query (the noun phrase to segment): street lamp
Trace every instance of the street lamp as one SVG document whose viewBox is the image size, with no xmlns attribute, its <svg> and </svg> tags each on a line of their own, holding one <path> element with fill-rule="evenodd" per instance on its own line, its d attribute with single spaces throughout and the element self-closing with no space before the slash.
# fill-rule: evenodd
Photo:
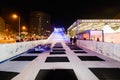
<svg viewBox="0 0 120 80">
<path fill-rule="evenodd" d="M 22 26 L 23 33 L 24 32 L 26 31 L 26 26 Z"/>
<path fill-rule="evenodd" d="M 20 35 L 20 16 L 16 15 L 18 14 L 13 14 L 13 18 L 16 18 L 14 19 L 18 18 L 19 20 L 19 37 Z"/>
</svg>

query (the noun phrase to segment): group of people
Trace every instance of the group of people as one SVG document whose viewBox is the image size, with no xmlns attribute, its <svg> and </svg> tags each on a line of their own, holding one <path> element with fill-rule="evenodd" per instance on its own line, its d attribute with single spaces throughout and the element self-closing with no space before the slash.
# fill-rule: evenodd
<svg viewBox="0 0 120 80">
<path fill-rule="evenodd" d="M 76 44 L 77 39 L 74 35 L 74 37 L 70 37 L 70 43 L 72 44 Z"/>
</svg>

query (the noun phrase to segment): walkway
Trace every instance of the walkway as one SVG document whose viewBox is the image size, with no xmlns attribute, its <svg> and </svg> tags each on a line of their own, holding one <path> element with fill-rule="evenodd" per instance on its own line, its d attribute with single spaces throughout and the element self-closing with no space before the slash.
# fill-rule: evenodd
<svg viewBox="0 0 120 80">
<path fill-rule="evenodd" d="M 51 49 L 52 50 L 41 53 L 42 52 L 37 53 L 33 52 L 27 52 L 20 55 L 15 58 L 0 64 L 0 74 L 4 76 L 0 76 L 0 80 L 10 80 L 5 77 L 10 76 L 10 74 L 8 76 L 8 73 L 6 75 L 5 71 L 8 72 L 13 72 L 15 73 L 11 73 L 12 77 L 10 78 L 13 80 L 51 80 L 100 80 L 120 80 L 120 63 L 116 61 L 99 54 L 81 47 L 79 48 L 76 46 L 71 45 L 64 42 L 53 42 L 51 46 Z M 51 78 L 55 77 L 54 78 L 54 79 Z M 4 71 L 4 75 L 3 73 Z"/>
</svg>

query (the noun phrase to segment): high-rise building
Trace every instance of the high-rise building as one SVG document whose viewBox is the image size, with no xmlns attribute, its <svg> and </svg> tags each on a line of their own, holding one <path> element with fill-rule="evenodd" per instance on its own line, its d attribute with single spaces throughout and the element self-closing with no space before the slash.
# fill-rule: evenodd
<svg viewBox="0 0 120 80">
<path fill-rule="evenodd" d="M 51 17 L 46 13 L 38 11 L 35 11 L 31 13 L 30 16 L 30 24 L 29 33 L 30 33 L 42 36 L 43 35 L 49 35 L 51 30 Z"/>
<path fill-rule="evenodd" d="M 5 29 L 5 21 L 1 16 L 0 18 L 0 32 L 3 32 Z"/>
</svg>

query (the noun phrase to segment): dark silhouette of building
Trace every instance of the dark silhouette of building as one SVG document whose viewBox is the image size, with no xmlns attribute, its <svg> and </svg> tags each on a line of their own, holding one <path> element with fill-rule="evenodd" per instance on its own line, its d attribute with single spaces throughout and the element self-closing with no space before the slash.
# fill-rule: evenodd
<svg viewBox="0 0 120 80">
<path fill-rule="evenodd" d="M 29 33 L 35 34 L 40 36 L 43 35 L 49 35 L 51 32 L 51 17 L 46 13 L 38 11 L 35 11 L 31 13 L 30 16 L 30 24 Z"/>
<path fill-rule="evenodd" d="M 0 18 L 0 32 L 3 32 L 5 29 L 5 21 L 1 16 Z"/>
</svg>

